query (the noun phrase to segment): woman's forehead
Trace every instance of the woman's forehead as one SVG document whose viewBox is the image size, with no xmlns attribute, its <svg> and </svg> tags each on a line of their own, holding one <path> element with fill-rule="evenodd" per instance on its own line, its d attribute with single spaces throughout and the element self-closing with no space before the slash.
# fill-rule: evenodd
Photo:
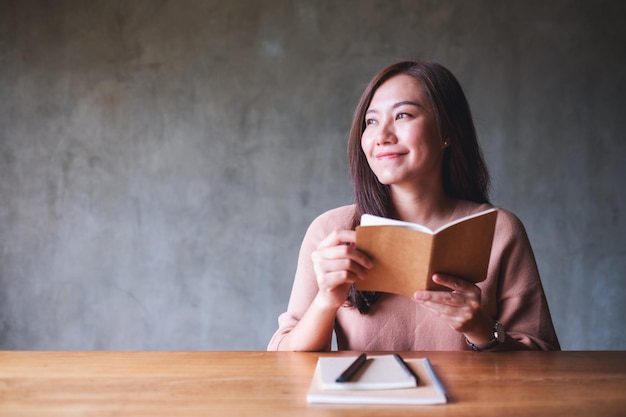
<svg viewBox="0 0 626 417">
<path fill-rule="evenodd" d="M 413 102 L 425 107 L 428 103 L 423 84 L 411 76 L 404 74 L 399 74 L 387 80 L 379 86 L 372 96 L 370 103 L 366 111 L 375 110 L 379 107 L 390 107 L 402 102 Z"/>
</svg>

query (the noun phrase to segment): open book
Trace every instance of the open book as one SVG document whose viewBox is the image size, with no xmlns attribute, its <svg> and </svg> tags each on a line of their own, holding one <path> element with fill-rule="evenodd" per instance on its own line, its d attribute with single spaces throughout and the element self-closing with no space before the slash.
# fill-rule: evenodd
<svg viewBox="0 0 626 417">
<path fill-rule="evenodd" d="M 427 358 L 405 360 L 405 362 L 420 379 L 417 387 L 413 378 L 407 378 L 405 371 L 396 363 L 392 355 L 380 355 L 378 356 L 368 356 L 368 361 L 355 377 L 355 381 L 348 383 L 353 385 L 337 388 L 334 379 L 355 360 L 355 356 L 320 356 L 307 394 L 307 403 L 366 404 L 439 404 L 448 402 L 445 388 L 435 373 Z"/>
<path fill-rule="evenodd" d="M 433 273 L 443 273 L 458 276 L 476 283 L 482 281 L 486 278 L 497 214 L 496 208 L 492 208 L 451 222 L 434 231 L 418 224 L 394 220 L 365 214 L 356 230 L 356 243 L 358 248 L 370 256 L 374 262 L 374 267 L 368 271 L 368 279 L 356 281 L 356 289 L 363 291 L 377 291 L 412 296 L 416 290 L 448 290 L 432 281 Z"/>
</svg>

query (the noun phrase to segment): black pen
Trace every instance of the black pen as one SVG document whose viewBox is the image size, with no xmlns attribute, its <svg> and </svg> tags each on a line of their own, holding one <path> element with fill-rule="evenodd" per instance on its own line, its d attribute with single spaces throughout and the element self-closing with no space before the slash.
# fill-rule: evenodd
<svg viewBox="0 0 626 417">
<path fill-rule="evenodd" d="M 416 385 L 419 385 L 419 378 L 417 374 L 409 367 L 400 355 L 394 353 L 394 357 L 405 371 L 406 371 L 408 375 L 413 377 L 415 380 Z"/>
<path fill-rule="evenodd" d="M 366 361 L 367 357 L 365 353 L 360 354 L 354 362 L 344 371 L 337 377 L 336 382 L 342 383 L 350 381 L 361 367 Z"/>
</svg>

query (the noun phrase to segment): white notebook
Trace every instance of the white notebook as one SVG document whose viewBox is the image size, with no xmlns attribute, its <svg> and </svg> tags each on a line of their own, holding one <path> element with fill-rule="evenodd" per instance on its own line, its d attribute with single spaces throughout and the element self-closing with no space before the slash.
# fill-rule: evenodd
<svg viewBox="0 0 626 417">
<path fill-rule="evenodd" d="M 380 356 L 369 356 L 366 361 L 350 381 L 346 382 L 336 382 L 337 378 L 357 357 L 344 357 L 340 356 L 334 357 L 320 357 L 318 362 L 320 369 L 322 389 L 349 390 L 395 389 L 402 388 L 409 388 L 417 386 L 415 379 L 403 369 L 396 359 L 391 355 L 384 355 Z"/>
<path fill-rule="evenodd" d="M 338 358 L 343 360 L 342 366 L 346 365 L 335 375 L 335 379 L 356 357 L 329 357 L 321 356 L 318 361 L 307 395 L 307 402 L 311 404 L 317 403 L 336 404 L 399 404 L 412 405 L 443 404 L 447 402 L 447 395 L 446 391 L 427 358 L 404 360 L 418 376 L 419 380 L 418 385 L 409 388 L 385 389 L 325 389 L 322 382 L 322 364 L 331 363 L 339 366 L 339 361 L 335 362 L 327 360 Z M 370 356 L 374 361 L 378 360 L 380 356 Z M 391 357 L 391 355 L 382 355 Z"/>
</svg>

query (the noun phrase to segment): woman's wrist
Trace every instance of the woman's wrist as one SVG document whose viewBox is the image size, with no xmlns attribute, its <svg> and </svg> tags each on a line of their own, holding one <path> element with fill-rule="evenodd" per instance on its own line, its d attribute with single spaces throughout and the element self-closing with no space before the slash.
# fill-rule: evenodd
<svg viewBox="0 0 626 417">
<path fill-rule="evenodd" d="M 495 320 L 483 313 L 480 318 L 476 325 L 470 330 L 463 333 L 466 339 L 470 342 L 475 345 L 480 345 L 488 343 L 493 340 L 494 331 L 493 333 Z"/>
<path fill-rule="evenodd" d="M 469 347 L 474 351 L 481 351 L 492 350 L 500 345 L 505 342 L 506 338 L 506 333 L 502 324 L 497 321 L 494 321 L 492 338 L 489 342 L 482 344 L 478 345 L 471 342 L 466 338 L 466 341 Z"/>
<path fill-rule="evenodd" d="M 332 313 L 334 315 L 341 305 L 337 305 L 335 301 L 330 297 L 325 296 L 320 290 L 317 294 L 313 300 L 312 306 L 320 312 Z"/>
</svg>

